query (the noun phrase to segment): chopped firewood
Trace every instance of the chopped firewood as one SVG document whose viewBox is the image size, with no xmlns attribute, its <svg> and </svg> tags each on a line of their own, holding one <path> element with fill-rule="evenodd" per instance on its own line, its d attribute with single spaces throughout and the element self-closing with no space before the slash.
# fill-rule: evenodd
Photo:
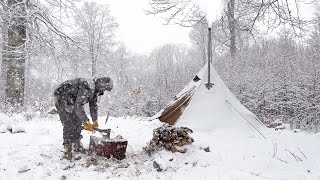
<svg viewBox="0 0 320 180">
<path fill-rule="evenodd" d="M 194 142 L 193 138 L 188 135 L 193 132 L 192 130 L 186 127 L 177 127 L 170 125 L 166 124 L 158 128 L 153 130 L 153 136 L 152 140 L 148 143 L 146 147 L 144 148 L 149 155 L 154 151 L 158 150 L 165 149 L 174 153 L 175 152 L 185 153 L 187 150 L 183 148 L 177 148 L 183 146 L 192 144 Z"/>
</svg>

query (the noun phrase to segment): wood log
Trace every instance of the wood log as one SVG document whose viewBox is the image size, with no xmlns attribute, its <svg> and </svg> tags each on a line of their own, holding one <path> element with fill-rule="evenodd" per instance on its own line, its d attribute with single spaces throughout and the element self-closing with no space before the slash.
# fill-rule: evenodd
<svg viewBox="0 0 320 180">
<path fill-rule="evenodd" d="M 119 139 L 113 138 L 115 139 L 109 139 L 101 138 L 94 136 L 90 136 L 89 153 L 92 154 L 96 154 L 96 155 L 105 157 L 109 159 L 109 158 L 113 157 L 119 160 L 121 160 L 125 158 L 126 156 L 127 141 L 128 140 L 123 139 Z"/>
<path fill-rule="evenodd" d="M 192 130 L 186 127 L 177 127 L 169 125 L 164 125 L 160 127 L 153 130 L 153 137 L 151 141 L 147 144 L 146 148 L 144 148 L 150 155 L 152 151 L 153 151 L 157 149 L 161 149 L 163 148 L 167 150 L 173 152 L 177 152 L 184 153 L 188 150 L 183 148 L 177 148 L 183 146 L 192 144 L 194 142 L 193 138 L 188 135 L 193 132 Z"/>
</svg>

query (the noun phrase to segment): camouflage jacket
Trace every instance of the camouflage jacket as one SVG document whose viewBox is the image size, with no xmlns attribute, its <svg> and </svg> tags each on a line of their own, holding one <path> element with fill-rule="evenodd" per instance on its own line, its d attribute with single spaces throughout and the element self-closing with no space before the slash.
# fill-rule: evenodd
<svg viewBox="0 0 320 180">
<path fill-rule="evenodd" d="M 98 96 L 94 89 L 94 87 L 90 87 L 89 83 L 85 79 L 79 78 L 76 79 L 68 80 L 64 82 L 57 87 L 54 92 L 54 96 L 61 99 L 65 101 L 68 107 L 71 107 L 73 113 L 75 113 L 78 118 L 83 122 L 88 120 L 88 118 L 86 114 L 84 108 L 84 104 L 89 103 L 90 114 L 92 119 L 93 120 L 97 120 L 98 113 L 96 112 L 98 111 L 97 104 L 97 96 Z"/>
</svg>

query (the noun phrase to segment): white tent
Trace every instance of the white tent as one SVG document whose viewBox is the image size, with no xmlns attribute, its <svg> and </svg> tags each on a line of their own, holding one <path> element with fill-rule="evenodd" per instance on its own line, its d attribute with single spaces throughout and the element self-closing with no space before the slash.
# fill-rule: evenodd
<svg viewBox="0 0 320 180">
<path fill-rule="evenodd" d="M 231 92 L 226 86 L 211 64 L 210 73 L 210 80 L 213 85 L 209 90 L 206 86 L 208 82 L 208 65 L 205 65 L 200 71 L 181 92 L 176 95 L 175 97 L 167 106 L 154 116 L 154 118 L 158 118 L 162 121 L 179 126 L 185 126 L 195 130 L 213 130 L 217 128 L 234 128 L 248 130 L 257 130 L 262 127 L 265 127 L 252 112 L 251 112 L 244 106 L 240 102 Z"/>
</svg>

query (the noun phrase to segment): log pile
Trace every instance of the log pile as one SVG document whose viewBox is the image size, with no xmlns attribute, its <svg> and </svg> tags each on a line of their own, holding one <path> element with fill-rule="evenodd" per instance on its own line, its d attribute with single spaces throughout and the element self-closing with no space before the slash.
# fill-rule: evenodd
<svg viewBox="0 0 320 180">
<path fill-rule="evenodd" d="M 147 145 L 144 149 L 149 155 L 153 152 L 159 150 L 165 149 L 174 153 L 175 152 L 185 153 L 187 150 L 181 147 L 185 145 L 189 145 L 193 143 L 194 139 L 188 135 L 190 134 L 188 133 L 192 133 L 194 132 L 190 129 L 186 127 L 177 127 L 170 125 L 166 124 L 156 129 L 154 129 L 153 133 L 153 137 L 152 139 Z"/>
</svg>

